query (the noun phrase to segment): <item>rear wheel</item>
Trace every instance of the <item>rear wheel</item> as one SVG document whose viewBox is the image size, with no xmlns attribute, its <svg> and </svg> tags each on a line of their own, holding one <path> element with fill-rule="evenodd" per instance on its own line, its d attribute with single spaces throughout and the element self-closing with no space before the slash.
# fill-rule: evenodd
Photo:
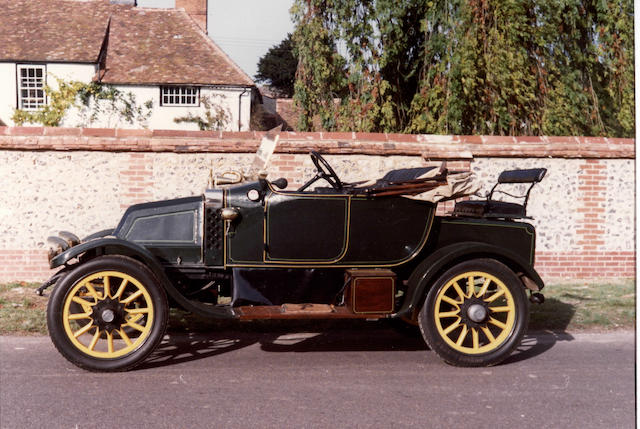
<svg viewBox="0 0 640 429">
<path fill-rule="evenodd" d="M 47 307 L 47 324 L 53 343 L 63 356 L 76 365 L 93 371 L 118 371 L 130 369 L 146 358 L 162 340 L 166 326 L 168 308 L 166 294 L 148 268 L 133 259 L 115 256 L 107 256 L 94 259 L 80 266 L 66 276 L 55 288 Z"/>
<path fill-rule="evenodd" d="M 487 366 L 494 365 L 507 358 L 520 343 L 528 324 L 529 313 L 525 290 L 517 276 L 505 265 L 493 259 L 475 259 L 458 264 L 447 271 L 438 279 L 430 290 L 419 316 L 420 329 L 429 347 L 448 363 L 458 366 Z"/>
</svg>

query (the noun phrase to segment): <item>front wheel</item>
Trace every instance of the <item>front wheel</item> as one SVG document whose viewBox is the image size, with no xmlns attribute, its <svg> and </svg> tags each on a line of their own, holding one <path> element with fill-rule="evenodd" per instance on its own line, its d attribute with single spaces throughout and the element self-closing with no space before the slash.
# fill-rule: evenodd
<svg viewBox="0 0 640 429">
<path fill-rule="evenodd" d="M 525 290 L 517 276 L 505 265 L 493 259 L 474 259 L 456 265 L 440 276 L 428 293 L 419 315 L 419 323 L 422 334 L 429 347 L 448 363 L 457 366 L 488 366 L 497 364 L 509 356 L 520 343 L 528 325 L 529 313 Z"/>
<path fill-rule="evenodd" d="M 84 263 L 62 279 L 53 292 L 47 308 L 47 326 L 53 343 L 62 355 L 77 366 L 94 371 L 120 371 L 129 369 L 138 364 L 148 356 L 162 340 L 168 317 L 168 308 L 166 294 L 149 269 L 138 261 L 126 257 L 114 256 L 103 256 Z"/>
</svg>

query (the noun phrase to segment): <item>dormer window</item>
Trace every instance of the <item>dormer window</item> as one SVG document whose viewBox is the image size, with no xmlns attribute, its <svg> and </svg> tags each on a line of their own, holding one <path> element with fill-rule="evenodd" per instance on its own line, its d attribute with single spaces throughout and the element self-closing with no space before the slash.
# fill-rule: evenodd
<svg viewBox="0 0 640 429">
<path fill-rule="evenodd" d="M 163 86 L 161 89 L 161 106 L 199 106 L 199 87 L 189 86 Z"/>
<path fill-rule="evenodd" d="M 46 70 L 45 65 L 17 65 L 18 89 L 18 105 L 20 109 L 27 110 L 37 110 L 46 104 L 46 96 L 45 92 L 46 78 Z"/>
</svg>

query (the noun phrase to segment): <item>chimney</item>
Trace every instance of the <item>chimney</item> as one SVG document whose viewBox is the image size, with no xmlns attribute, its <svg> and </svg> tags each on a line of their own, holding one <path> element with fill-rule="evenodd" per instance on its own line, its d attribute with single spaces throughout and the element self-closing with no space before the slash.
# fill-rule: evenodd
<svg viewBox="0 0 640 429">
<path fill-rule="evenodd" d="M 183 8 L 196 22 L 205 33 L 207 33 L 207 6 L 208 0 L 175 0 L 175 8 Z"/>
</svg>

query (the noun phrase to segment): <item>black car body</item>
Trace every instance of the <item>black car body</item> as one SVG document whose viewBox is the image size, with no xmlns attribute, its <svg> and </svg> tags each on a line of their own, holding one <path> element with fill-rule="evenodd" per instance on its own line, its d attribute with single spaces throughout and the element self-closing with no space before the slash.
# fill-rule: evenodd
<svg viewBox="0 0 640 429">
<path fill-rule="evenodd" d="M 545 285 L 534 269 L 535 229 L 531 224 L 517 220 L 526 217 L 525 204 L 504 203 L 492 200 L 462 202 L 450 216 L 436 216 L 437 203 L 406 197 L 447 181 L 446 170 L 426 180 L 414 178 L 429 169 L 410 169 L 391 172 L 386 179 L 366 186 L 343 184 L 323 158 L 315 152 L 311 154 L 319 173 L 310 182 L 324 178 L 332 187 L 308 190 L 308 183 L 297 191 L 283 191 L 286 181 L 261 178 L 208 190 L 201 196 L 134 205 L 127 209 L 116 229 L 102 231 L 80 240 L 68 232 L 53 240 L 55 247 L 50 254 L 50 268 L 63 267 L 42 289 L 56 283 L 49 305 L 47 320 L 53 342 L 66 359 L 86 369 L 104 371 L 129 369 L 140 362 L 158 345 L 164 333 L 169 304 L 206 317 L 243 319 L 330 318 L 395 318 L 419 325 L 428 345 L 449 363 L 467 366 L 493 365 L 506 358 L 521 341 L 528 321 L 526 290 L 539 291 Z M 543 170 L 504 172 L 501 182 L 536 183 L 545 175 Z M 533 293 L 534 300 L 542 300 L 541 294 Z"/>
</svg>

